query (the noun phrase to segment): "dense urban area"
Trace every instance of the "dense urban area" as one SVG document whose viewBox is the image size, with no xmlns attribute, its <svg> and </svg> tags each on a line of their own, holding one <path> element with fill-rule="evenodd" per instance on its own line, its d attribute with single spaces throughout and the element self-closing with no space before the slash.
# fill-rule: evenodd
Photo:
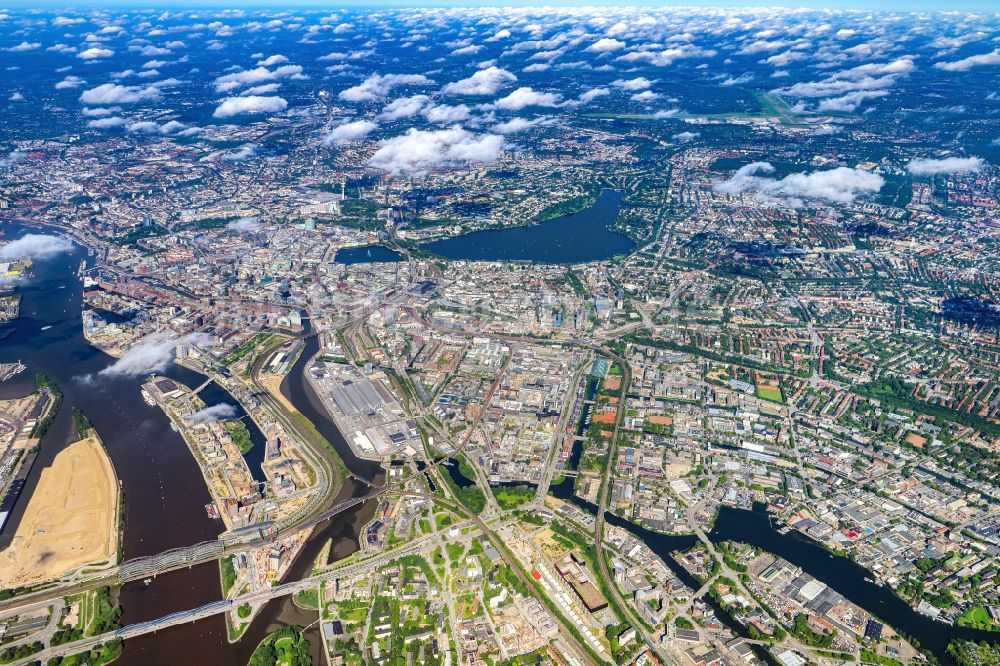
<svg viewBox="0 0 1000 666">
<path fill-rule="evenodd" d="M 70 665 L 189 663 L 490 666 L 616 664 L 693 666 L 1000 665 L 1000 150 L 997 15 L 682 9 L 480 9 L 470 10 L 13 10 L 0 12 L 0 105 L 0 403 L 0 663 Z"/>
</svg>

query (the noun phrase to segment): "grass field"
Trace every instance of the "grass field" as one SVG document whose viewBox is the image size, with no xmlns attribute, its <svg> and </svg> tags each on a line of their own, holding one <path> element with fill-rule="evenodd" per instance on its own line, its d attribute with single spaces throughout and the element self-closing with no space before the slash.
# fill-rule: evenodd
<svg viewBox="0 0 1000 666">
<path fill-rule="evenodd" d="M 762 388 L 758 386 L 756 389 L 756 395 L 763 399 L 780 403 L 784 402 L 782 396 L 780 389 Z"/>
<path fill-rule="evenodd" d="M 976 605 L 967 609 L 956 619 L 955 623 L 959 626 L 976 628 L 987 631 L 996 631 L 1000 630 L 1000 625 L 992 621 L 988 613 L 984 607 Z"/>
<path fill-rule="evenodd" d="M 221 585 L 222 587 L 223 596 L 226 596 L 236 581 L 236 574 L 231 557 L 227 557 L 219 559 Z"/>
<path fill-rule="evenodd" d="M 778 118 L 779 122 L 784 125 L 801 126 L 806 124 L 797 118 L 796 114 L 785 100 L 773 94 L 759 92 L 755 94 L 761 107 L 760 111 L 750 112 L 739 111 L 716 113 L 679 113 L 672 117 L 680 120 L 689 119 L 699 119 L 721 121 L 760 118 Z M 659 118 L 653 114 L 619 113 L 598 113 L 582 114 L 583 117 L 604 119 L 611 118 L 627 120 L 655 120 Z"/>
<path fill-rule="evenodd" d="M 498 504 L 502 509 L 507 510 L 516 508 L 531 500 L 535 494 L 535 489 L 527 485 L 521 485 L 517 486 L 501 486 L 493 487 L 492 491 Z"/>
<path fill-rule="evenodd" d="M 295 597 L 295 604 L 306 609 L 319 609 L 319 595 L 317 589 L 306 589 L 298 592 Z"/>
<path fill-rule="evenodd" d="M 785 100 L 778 96 L 770 93 L 756 92 L 756 97 L 761 106 L 763 116 L 774 116 L 779 118 L 782 124 L 795 124 L 794 118 L 795 114 Z"/>
<path fill-rule="evenodd" d="M 348 610 L 338 610 L 338 615 L 341 620 L 346 623 L 354 623 L 363 622 L 367 616 L 367 609 L 363 607 L 359 607 Z"/>
</svg>

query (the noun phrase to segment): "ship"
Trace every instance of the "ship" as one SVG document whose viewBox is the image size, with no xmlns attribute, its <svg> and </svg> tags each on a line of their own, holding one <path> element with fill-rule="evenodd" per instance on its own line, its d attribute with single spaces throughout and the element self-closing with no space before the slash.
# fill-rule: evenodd
<svg viewBox="0 0 1000 666">
<path fill-rule="evenodd" d="M 145 389 L 141 389 L 141 395 L 146 404 L 150 406 L 155 406 L 156 404 L 154 399 Z"/>
</svg>

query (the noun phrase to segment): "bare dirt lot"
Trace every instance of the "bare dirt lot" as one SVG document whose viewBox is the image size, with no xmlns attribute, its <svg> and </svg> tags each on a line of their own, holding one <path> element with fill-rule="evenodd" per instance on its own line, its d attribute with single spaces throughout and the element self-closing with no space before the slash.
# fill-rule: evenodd
<svg viewBox="0 0 1000 666">
<path fill-rule="evenodd" d="M 70 445 L 56 456 L 52 466 L 43 470 L 36 488 L 10 546 L 0 554 L 0 588 L 13 588 L 59 577 L 65 573 L 88 564 L 101 564 L 113 558 L 117 547 L 117 524 L 118 482 L 109 458 L 95 435 Z"/>
</svg>

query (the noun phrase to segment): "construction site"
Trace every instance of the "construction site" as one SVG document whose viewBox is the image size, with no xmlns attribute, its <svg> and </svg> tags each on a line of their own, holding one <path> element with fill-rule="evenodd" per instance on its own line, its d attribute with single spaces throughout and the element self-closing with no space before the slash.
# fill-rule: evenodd
<svg viewBox="0 0 1000 666">
<path fill-rule="evenodd" d="M 10 546 L 0 554 L 0 588 L 10 589 L 70 576 L 84 567 L 94 568 L 115 563 L 118 543 L 118 527 L 119 485 L 113 466 L 96 433 L 92 431 L 89 436 L 68 446 L 57 454 L 52 465 L 43 470 Z"/>
</svg>

